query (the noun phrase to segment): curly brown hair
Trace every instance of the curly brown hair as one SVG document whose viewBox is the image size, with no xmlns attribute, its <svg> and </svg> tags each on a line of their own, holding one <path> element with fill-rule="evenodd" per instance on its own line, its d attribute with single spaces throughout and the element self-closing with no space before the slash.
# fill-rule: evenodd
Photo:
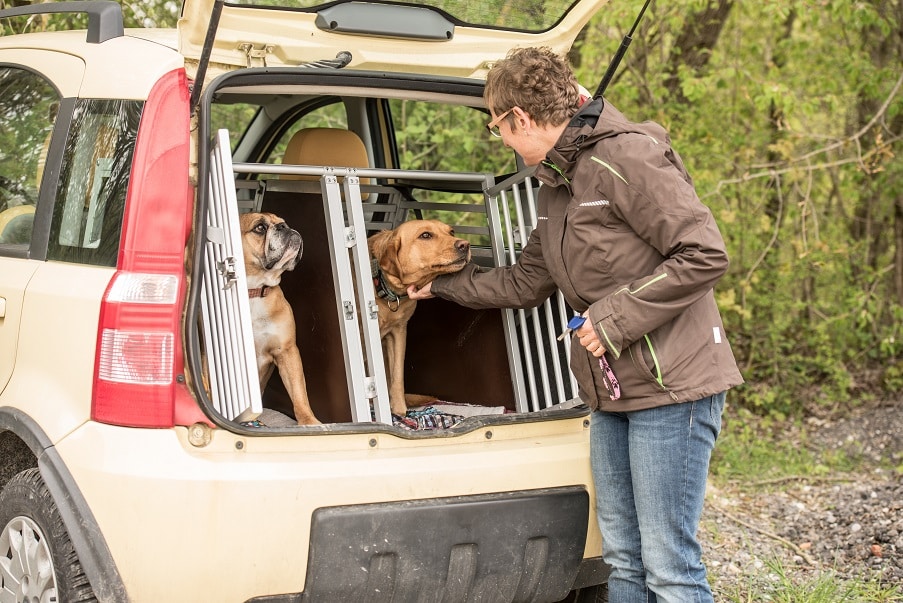
<svg viewBox="0 0 903 603">
<path fill-rule="evenodd" d="M 580 106 L 579 85 L 567 61 L 547 47 L 526 47 L 512 49 L 505 58 L 493 65 L 487 75 L 484 96 L 487 105 L 496 116 L 516 106 L 526 111 L 538 125 L 559 125 L 567 121 L 576 114 Z"/>
</svg>

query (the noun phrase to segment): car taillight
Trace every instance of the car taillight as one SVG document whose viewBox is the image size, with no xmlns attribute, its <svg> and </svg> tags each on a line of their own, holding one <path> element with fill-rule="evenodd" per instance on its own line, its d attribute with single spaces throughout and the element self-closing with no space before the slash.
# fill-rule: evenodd
<svg viewBox="0 0 903 603">
<path fill-rule="evenodd" d="M 142 427 L 169 427 L 175 425 L 178 400 L 188 398 L 180 379 L 183 369 L 181 334 L 181 315 L 185 292 L 185 248 L 191 225 L 193 194 L 189 181 L 189 95 L 185 71 L 180 69 L 169 73 L 156 84 L 144 106 L 137 137 L 124 215 L 124 221 L 116 272 L 101 303 L 91 418 L 99 422 Z"/>
</svg>

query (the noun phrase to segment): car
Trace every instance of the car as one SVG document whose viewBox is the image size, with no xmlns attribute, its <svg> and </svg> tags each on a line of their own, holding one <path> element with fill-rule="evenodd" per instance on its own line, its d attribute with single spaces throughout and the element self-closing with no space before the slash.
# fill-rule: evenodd
<svg viewBox="0 0 903 603">
<path fill-rule="evenodd" d="M 471 310 L 440 299 L 421 301 L 408 328 L 407 391 L 429 394 L 437 403 L 394 416 L 389 410 L 385 369 L 376 318 L 367 236 L 414 218 L 439 218 L 469 242 L 473 261 L 488 267 L 512 264 L 534 225 L 537 182 L 518 156 L 483 131 L 489 115 L 481 97 L 487 69 L 513 46 L 544 45 L 563 53 L 606 0 L 491 4 L 363 2 L 185 0 L 175 29 L 127 29 L 117 2 L 94 0 L 27 5 L 0 11 L 0 22 L 24 30 L 60 15 L 68 26 L 0 36 L 0 441 L 0 597 L 13 601 L 579 601 L 606 600 L 608 567 L 602 560 L 589 461 L 589 413 L 568 370 L 569 347 L 558 339 L 572 313 L 559 294 L 533 310 Z M 313 411 L 322 424 L 299 425 L 281 379 L 258 382 L 238 220 L 249 211 L 275 212 L 302 235 L 304 248 L 297 268 L 283 276 L 282 288 L 292 307 Z"/>
</svg>

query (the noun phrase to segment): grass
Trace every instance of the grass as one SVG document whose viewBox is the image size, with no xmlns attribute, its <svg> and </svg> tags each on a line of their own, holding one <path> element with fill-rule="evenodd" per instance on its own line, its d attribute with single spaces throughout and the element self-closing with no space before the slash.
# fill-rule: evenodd
<svg viewBox="0 0 903 603">
<path fill-rule="evenodd" d="M 875 578 L 847 579 L 841 578 L 833 571 L 823 571 L 804 579 L 791 579 L 779 560 L 771 560 L 766 563 L 768 571 L 753 577 L 726 593 L 721 593 L 719 600 L 728 603 L 897 603 L 903 601 L 903 591 L 897 586 L 881 585 Z"/>
<path fill-rule="evenodd" d="M 860 460 L 842 450 L 824 451 L 810 446 L 806 432 L 799 422 L 788 419 L 781 421 L 759 417 L 742 409 L 732 409 L 730 417 L 726 419 L 712 459 L 712 474 L 716 480 L 755 482 L 798 475 L 819 476 L 853 472 L 860 469 Z"/>
<path fill-rule="evenodd" d="M 866 462 L 853 452 L 821 449 L 811 445 L 802 423 L 791 420 L 775 421 L 755 416 L 740 409 L 732 409 L 731 415 L 727 417 L 712 460 L 711 477 L 713 484 L 721 489 L 751 487 L 758 488 L 779 487 L 783 479 L 793 479 L 801 476 L 825 478 L 857 474 L 875 468 L 865 466 Z M 903 603 L 903 586 L 882 584 L 879 576 L 843 577 L 832 569 L 815 570 L 802 575 L 788 572 L 779 559 L 765 560 L 762 570 L 745 578 L 727 592 L 720 592 L 717 600 L 732 603 Z M 891 458 L 885 468 L 900 473 L 901 469 Z"/>
</svg>

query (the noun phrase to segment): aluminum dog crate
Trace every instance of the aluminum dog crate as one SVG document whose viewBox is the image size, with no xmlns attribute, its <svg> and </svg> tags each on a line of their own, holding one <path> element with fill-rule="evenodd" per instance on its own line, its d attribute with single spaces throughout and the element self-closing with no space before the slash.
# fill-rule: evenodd
<svg viewBox="0 0 903 603">
<path fill-rule="evenodd" d="M 413 216 L 435 218 L 451 223 L 459 236 L 475 237 L 484 244 L 472 244 L 473 260 L 487 266 L 513 265 L 536 223 L 535 194 L 538 186 L 528 169 L 497 183 L 491 174 L 241 163 L 232 164 L 227 130 L 220 130 L 212 150 L 204 283 L 202 336 L 207 344 L 210 395 L 217 411 L 229 420 L 247 420 L 261 413 L 256 367 L 246 301 L 241 299 L 243 271 L 237 220 L 238 211 L 260 211 L 268 194 L 308 195 L 322 203 L 335 290 L 334 300 L 344 356 L 345 375 L 352 421 L 392 424 L 367 244 L 367 232 L 393 227 Z M 522 413 L 578 403 L 576 384 L 568 368 L 570 344 L 557 339 L 571 313 L 559 292 L 538 307 L 530 310 L 501 310 L 514 409 Z M 420 188 L 428 190 L 453 189 L 458 193 L 456 202 L 416 200 L 409 191 Z M 236 181 L 236 174 L 253 174 L 256 179 Z M 278 179 L 287 175 L 306 177 L 315 181 Z M 467 202 L 461 202 L 461 191 L 466 192 Z"/>
</svg>

